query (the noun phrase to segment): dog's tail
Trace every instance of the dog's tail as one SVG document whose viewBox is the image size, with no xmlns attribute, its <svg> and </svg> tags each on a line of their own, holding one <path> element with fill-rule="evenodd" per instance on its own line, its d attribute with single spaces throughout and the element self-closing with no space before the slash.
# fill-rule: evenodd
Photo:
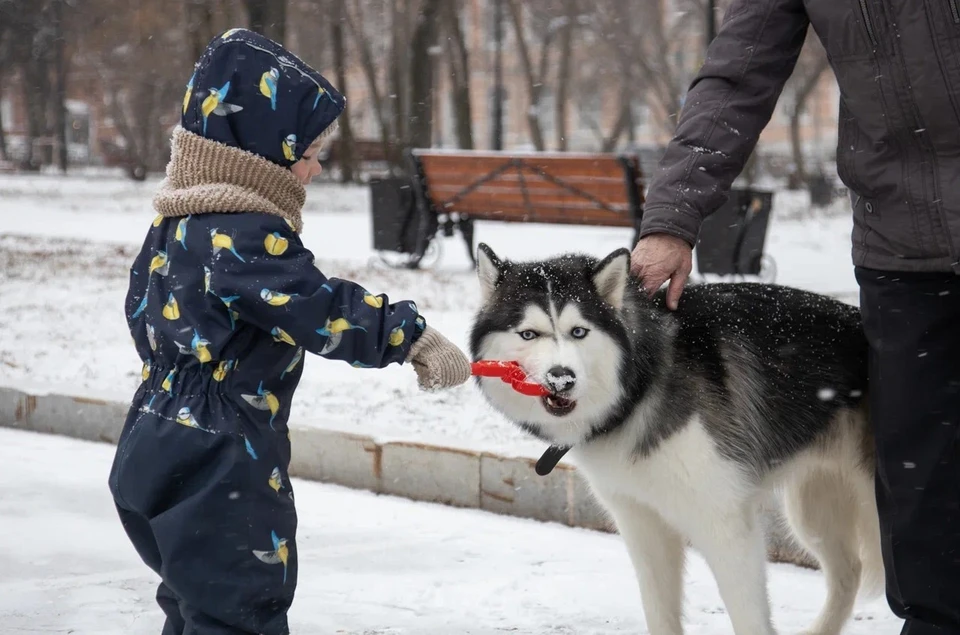
<svg viewBox="0 0 960 635">
<path fill-rule="evenodd" d="M 875 497 L 871 495 L 860 501 L 857 519 L 857 530 L 860 549 L 861 569 L 861 583 L 857 599 L 864 600 L 870 600 L 880 596 L 885 591 L 885 571 L 882 557 L 880 531 Z"/>
<path fill-rule="evenodd" d="M 861 420 L 861 456 L 869 458 L 859 465 L 858 478 L 855 486 L 857 503 L 856 527 L 858 536 L 861 564 L 861 583 L 857 598 L 861 600 L 875 599 L 885 591 L 885 571 L 883 562 L 875 481 L 876 468 L 875 461 L 876 451 L 874 438 L 868 424 L 869 418 L 869 400 L 865 397 L 860 412 Z"/>
</svg>

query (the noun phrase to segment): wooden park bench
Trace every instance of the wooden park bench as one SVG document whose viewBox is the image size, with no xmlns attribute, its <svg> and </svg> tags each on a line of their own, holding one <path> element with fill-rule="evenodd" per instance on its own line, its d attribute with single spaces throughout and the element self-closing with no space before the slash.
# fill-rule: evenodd
<svg viewBox="0 0 960 635">
<path fill-rule="evenodd" d="M 396 218 L 380 244 L 375 231 L 375 249 L 401 252 L 411 255 L 406 266 L 417 267 L 441 228 L 448 237 L 459 231 L 467 246 L 471 259 L 475 257 L 474 222 L 485 221 L 587 225 L 639 229 L 643 203 L 643 184 L 637 157 L 632 155 L 563 153 L 525 153 L 428 150 L 414 149 L 406 153 L 413 175 L 411 190 L 400 205 L 406 212 L 398 226 Z"/>
<path fill-rule="evenodd" d="M 638 237 L 644 202 L 644 183 L 637 154 L 539 153 L 412 149 L 406 153 L 413 179 L 388 178 L 371 181 L 374 247 L 388 264 L 416 268 L 433 252 L 440 253 L 436 238 L 440 232 L 449 237 L 459 231 L 475 264 L 474 223 L 478 221 L 588 225 L 633 228 L 633 241 L 623 246 L 632 248 Z M 772 261 L 762 253 L 772 201 L 770 193 L 734 189 L 727 204 L 705 220 L 697 253 L 699 274 L 741 277 L 770 275 Z M 403 255 L 398 263 L 384 256 L 385 251 Z"/>
</svg>

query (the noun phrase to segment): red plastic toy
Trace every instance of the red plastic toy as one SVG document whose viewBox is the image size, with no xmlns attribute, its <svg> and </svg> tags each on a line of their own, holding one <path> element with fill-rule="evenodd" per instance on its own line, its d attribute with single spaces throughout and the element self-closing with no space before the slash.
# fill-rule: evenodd
<svg viewBox="0 0 960 635">
<path fill-rule="evenodd" d="M 472 372 L 473 376 L 490 377 L 500 377 L 504 383 L 510 384 L 513 389 L 519 393 L 529 396 L 542 397 L 547 396 L 551 393 L 542 384 L 526 381 L 527 375 L 517 362 L 490 361 L 486 360 L 472 363 Z"/>
</svg>

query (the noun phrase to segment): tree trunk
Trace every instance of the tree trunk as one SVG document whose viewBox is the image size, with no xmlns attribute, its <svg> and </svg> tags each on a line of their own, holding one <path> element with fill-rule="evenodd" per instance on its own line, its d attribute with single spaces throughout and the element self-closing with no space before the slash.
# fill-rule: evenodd
<svg viewBox="0 0 960 635">
<path fill-rule="evenodd" d="M 601 152 L 608 153 L 613 151 L 622 136 L 629 126 L 631 118 L 630 103 L 626 97 L 621 100 L 621 105 L 618 117 L 610 134 L 603 142 Z"/>
<path fill-rule="evenodd" d="M 431 49 L 436 46 L 439 33 L 438 18 L 441 0 L 423 0 L 417 19 L 417 25 L 412 39 L 409 83 L 410 87 L 409 146 L 425 148 L 432 146 L 432 134 L 434 75 L 434 56 Z"/>
<path fill-rule="evenodd" d="M 556 146 L 559 151 L 568 151 L 568 141 L 567 137 L 569 88 L 572 63 L 572 48 L 573 34 L 577 11 L 576 0 L 565 0 L 564 5 L 566 22 L 561 33 L 560 50 L 560 60 L 558 72 L 556 100 L 555 108 L 556 112 Z"/>
<path fill-rule="evenodd" d="M 638 86 L 644 86 L 643 93 L 646 103 L 656 105 L 665 115 L 659 122 L 664 132 L 672 137 L 675 131 L 677 116 L 680 109 L 679 96 L 683 91 L 678 82 L 670 57 L 675 47 L 671 47 L 665 23 L 662 2 L 647 3 L 648 12 L 643 15 L 648 27 L 641 38 L 629 28 L 635 23 L 636 4 L 622 0 L 610 0 L 597 6 L 600 8 L 597 35 L 610 41 L 621 73 L 631 76 Z M 683 26 L 688 23 L 681 18 Z"/>
<path fill-rule="evenodd" d="M 407 131 L 408 120 L 409 88 L 406 81 L 409 55 L 409 44 L 407 22 L 407 11 L 411 0 L 391 0 L 391 38 L 390 42 L 391 56 L 389 71 L 390 111 L 390 125 L 392 137 L 398 150 L 391 155 L 391 164 L 396 169 L 405 169 L 403 158 L 399 150 L 408 138 Z"/>
<path fill-rule="evenodd" d="M 248 12 L 250 29 L 259 33 L 277 42 L 282 44 L 285 38 L 286 14 L 287 0 L 244 0 Z M 334 5 L 339 7 L 343 0 L 334 0 Z"/>
<path fill-rule="evenodd" d="M 364 22 L 364 16 L 362 10 L 362 2 L 354 2 L 357 12 L 355 17 L 348 6 L 342 7 L 342 13 L 355 45 L 360 55 L 361 64 L 371 97 L 373 107 L 379 125 L 382 149 L 385 157 L 389 157 L 391 152 L 390 131 L 384 104 L 377 78 L 377 69 L 371 49 L 369 40 L 362 29 Z"/>
<path fill-rule="evenodd" d="M 810 97 L 816 88 L 822 75 L 830 65 L 828 59 L 825 54 L 818 58 L 808 74 L 803 77 L 795 92 L 793 108 L 790 113 L 790 133 L 792 156 L 795 168 L 795 181 L 799 186 L 808 182 L 808 175 L 806 171 L 801 134 L 801 118 L 806 109 L 806 105 Z"/>
<path fill-rule="evenodd" d="M 540 99 L 542 84 L 535 75 L 530 52 L 523 30 L 521 8 L 517 0 L 508 0 L 507 2 L 515 32 L 519 54 L 527 87 L 530 104 L 527 110 L 527 118 L 531 140 L 536 150 L 543 151 L 545 146 L 539 115 Z M 542 56 L 546 56 L 546 49 Z"/>
<path fill-rule="evenodd" d="M 624 133 L 628 131 L 632 123 L 632 112 L 631 107 L 634 96 L 634 80 L 629 71 L 629 67 L 621 63 L 619 105 L 618 115 L 608 136 L 603 136 L 602 128 L 597 131 L 601 139 L 601 152 L 612 152 L 616 147 Z"/>
<path fill-rule="evenodd" d="M 492 109 L 491 146 L 495 151 L 503 151 L 504 121 L 503 60 L 503 0 L 494 0 L 494 31 L 493 35 L 495 47 L 494 58 L 494 89 Z"/>
<path fill-rule="evenodd" d="M 125 168 L 131 177 L 135 177 L 146 169 L 145 159 L 139 146 L 134 132 L 125 113 L 125 109 L 116 92 L 110 90 L 110 95 L 107 99 L 107 103 L 111 117 L 118 131 L 126 144 L 126 163 Z M 104 86 L 109 89 L 111 83 L 105 83 Z"/>
<path fill-rule="evenodd" d="M 57 146 L 57 163 L 61 172 L 66 173 L 68 166 L 67 113 L 66 101 L 67 97 L 67 71 L 64 53 L 65 45 L 65 40 L 63 24 L 64 16 L 64 4 L 66 0 L 54 0 L 53 6 L 54 14 L 55 42 L 54 41 L 55 53 L 56 96 L 54 103 Z"/>
<path fill-rule="evenodd" d="M 341 0 L 334 0 L 331 18 L 331 43 L 338 88 L 343 94 L 347 94 L 346 55 L 343 34 L 343 6 Z M 340 130 L 339 150 L 340 149 L 339 165 L 341 172 L 341 182 L 347 183 L 354 181 L 355 163 L 353 136 L 349 118 L 349 105 L 339 118 Z"/>
<path fill-rule="evenodd" d="M 6 138 L 4 128 L 3 111 L 1 106 L 0 108 L 0 161 L 5 161 L 9 160 Z M 3 91 L 6 81 L 2 67 L 0 67 L 0 105 L 3 101 Z"/>
<path fill-rule="evenodd" d="M 24 103 L 27 109 L 27 129 L 26 152 L 23 162 L 24 167 L 28 169 L 34 169 L 47 160 L 47 151 L 42 152 L 39 158 L 35 156 L 36 143 L 38 139 L 43 138 L 47 132 L 47 116 L 50 94 L 49 68 L 44 57 L 46 51 L 34 49 L 34 53 L 22 69 L 25 78 L 21 81 Z"/>
<path fill-rule="evenodd" d="M 448 58 L 453 86 L 452 100 L 456 125 L 456 134 L 459 147 L 463 149 L 474 149 L 474 144 L 472 130 L 472 120 L 469 75 L 469 55 L 463 32 L 460 26 L 460 22 L 457 3 L 450 0 L 443 2 L 443 18 L 451 50 Z"/>
<path fill-rule="evenodd" d="M 213 8 L 209 0 L 187 0 L 186 9 L 186 26 L 192 59 L 198 60 L 215 34 Z"/>
<path fill-rule="evenodd" d="M 6 60 L 13 61 L 13 49 L 11 43 L 11 30 L 7 24 L 0 28 L 0 60 Z M 0 107 L 0 161 L 5 161 L 9 160 L 6 137 L 5 134 L 2 107 Z M 5 73 L 4 65 L 0 63 L 0 105 L 3 101 L 4 87 L 7 85 L 8 77 Z M 4 16 L 0 13 L 0 20 Z"/>
</svg>

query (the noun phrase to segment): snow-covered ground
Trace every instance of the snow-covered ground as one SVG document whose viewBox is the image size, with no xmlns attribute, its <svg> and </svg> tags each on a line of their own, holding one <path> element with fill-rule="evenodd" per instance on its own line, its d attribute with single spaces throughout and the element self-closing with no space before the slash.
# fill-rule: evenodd
<svg viewBox="0 0 960 635">
<path fill-rule="evenodd" d="M 139 383 L 140 365 L 131 343 L 122 312 L 129 267 L 152 217 L 150 200 L 158 182 L 135 183 L 122 178 L 39 176 L 0 176 L 0 385 L 54 390 L 127 400 Z M 399 438 L 530 454 L 543 450 L 502 421 L 483 403 L 472 384 L 437 396 L 418 393 L 413 373 L 406 367 L 380 371 L 356 370 L 326 360 L 310 359 L 291 415 L 294 424 L 322 426 L 375 435 L 382 439 Z M 460 236 L 443 240 L 444 255 L 436 270 L 415 272 L 370 267 L 372 252 L 368 189 L 327 184 L 310 187 L 303 238 L 326 274 L 356 280 L 376 293 L 385 292 L 394 300 L 415 299 L 431 323 L 464 348 L 479 294 Z M 768 237 L 768 251 L 777 261 L 780 282 L 827 293 L 855 303 L 856 287 L 849 252 L 851 221 L 842 201 L 829 213 L 809 215 L 803 194 L 778 193 Z M 631 242 L 631 231 L 622 229 L 479 223 L 476 236 L 506 257 L 532 259 L 575 250 L 602 256 Z"/>
<path fill-rule="evenodd" d="M 300 584 L 290 621 L 294 635 L 473 635 L 507 633 L 530 635 L 601 635 L 645 632 L 639 593 L 620 537 L 473 511 L 423 504 L 294 479 L 299 511 Z M 114 451 L 105 445 L 0 428 L 0 633 L 71 633 L 75 635 L 156 635 L 163 620 L 153 600 L 157 578 L 140 562 L 116 518 L 106 483 Z M 820 574 L 784 565 L 770 566 L 770 586 L 775 624 L 783 634 L 796 633 L 811 622 L 826 591 Z M 700 556 L 693 555 L 688 563 L 686 624 L 689 635 L 717 635 L 732 632 L 714 582 Z M 901 626 L 879 599 L 858 607 L 847 635 L 895 635 Z"/>
</svg>

